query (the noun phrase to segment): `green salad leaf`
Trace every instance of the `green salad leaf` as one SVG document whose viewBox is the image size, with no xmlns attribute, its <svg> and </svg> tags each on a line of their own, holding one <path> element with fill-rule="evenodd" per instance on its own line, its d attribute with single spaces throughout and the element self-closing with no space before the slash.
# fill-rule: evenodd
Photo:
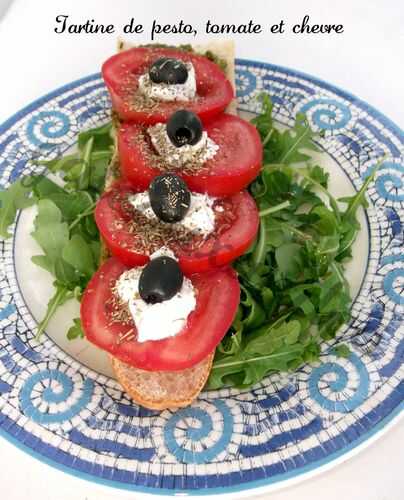
<svg viewBox="0 0 404 500">
<path fill-rule="evenodd" d="M 69 340 L 73 340 L 79 338 L 84 338 L 84 332 L 83 332 L 80 318 L 76 318 L 73 320 L 73 324 L 69 329 L 67 333 L 67 337 Z"/>
<path fill-rule="evenodd" d="M 349 358 L 351 354 L 351 352 L 349 348 L 346 344 L 340 344 L 336 346 L 335 345 L 334 352 L 337 356 L 337 357 L 344 358 Z"/>
<path fill-rule="evenodd" d="M 25 208 L 35 203 L 35 198 L 30 197 L 32 189 L 24 184 L 23 180 L 21 179 L 12 184 L 7 190 L 0 191 L 0 237 L 6 239 L 11 237 L 11 233 L 8 232 L 9 227 L 14 221 L 18 210 Z"/>
</svg>

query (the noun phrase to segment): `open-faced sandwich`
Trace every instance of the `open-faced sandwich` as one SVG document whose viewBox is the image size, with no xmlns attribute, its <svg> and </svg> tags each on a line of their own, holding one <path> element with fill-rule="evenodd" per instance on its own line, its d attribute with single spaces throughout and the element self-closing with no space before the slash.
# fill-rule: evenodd
<svg viewBox="0 0 404 500">
<path fill-rule="evenodd" d="M 318 163 L 316 136 L 305 116 L 298 114 L 292 127 L 279 129 L 274 119 L 284 103 L 273 103 L 268 93 L 259 94 L 260 112 L 249 123 L 235 114 L 233 45 L 229 42 L 212 44 L 205 48 L 148 46 L 131 48 L 120 42 L 119 52 L 105 62 L 102 73 L 113 103 L 110 122 L 77 134 L 77 148 L 60 156 L 60 149 L 48 149 L 53 159 L 35 162 L 47 168 L 15 180 L 0 196 L 1 237 L 10 238 L 8 230 L 20 208 L 36 205 L 37 210 L 32 235 L 44 254 L 32 256 L 32 261 L 53 276 L 54 293 L 49 300 L 47 310 L 36 331 L 36 340 L 41 337 L 58 307 L 71 299 L 81 300 L 81 318 L 75 318 L 66 336 L 71 340 L 84 337 L 109 354 L 117 379 L 136 402 L 152 409 L 175 408 L 190 404 L 204 386 L 215 390 L 224 387 L 248 388 L 275 372 L 293 371 L 304 363 L 319 360 L 322 340 L 334 339 L 340 327 L 350 318 L 350 286 L 344 274 L 360 226 L 356 214 L 383 158 L 355 195 L 336 200 L 328 189 L 329 175 Z M 338 353 L 349 357 L 349 349 L 341 344 Z M 59 175 L 57 183 L 48 173 Z"/>
<path fill-rule="evenodd" d="M 84 332 L 88 340 L 111 354 L 112 366 L 119 382 L 137 403 L 155 409 L 182 407 L 191 403 L 206 383 L 216 348 L 233 322 L 240 301 L 240 285 L 230 262 L 244 253 L 255 239 L 259 223 L 258 211 L 254 200 L 245 189 L 259 173 L 262 160 L 262 144 L 256 128 L 236 115 L 234 95 L 234 66 L 233 45 L 228 42 L 194 50 L 159 47 L 128 47 L 120 42 L 118 53 L 104 63 L 102 73 L 111 96 L 116 134 L 116 151 L 108 174 L 104 193 L 95 209 L 95 219 L 104 243 L 104 262 L 88 284 L 81 302 L 81 318 Z"/>
</svg>

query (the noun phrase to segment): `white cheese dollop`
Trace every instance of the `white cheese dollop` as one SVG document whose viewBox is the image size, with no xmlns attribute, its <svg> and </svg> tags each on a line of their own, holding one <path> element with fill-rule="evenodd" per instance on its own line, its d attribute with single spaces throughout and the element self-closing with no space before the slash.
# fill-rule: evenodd
<svg viewBox="0 0 404 500">
<path fill-rule="evenodd" d="M 207 132 L 203 131 L 201 138 L 196 144 L 192 145 L 187 144 L 177 147 L 172 143 L 167 133 L 165 124 L 159 123 L 147 129 L 153 145 L 158 154 L 163 157 L 168 164 L 179 167 L 191 162 L 202 164 L 214 157 L 218 151 L 219 147 L 213 140 L 209 138 Z"/>
<path fill-rule="evenodd" d="M 163 246 L 164 247 L 161 247 L 152 254 L 151 253 L 150 259 L 153 259 L 164 256 L 173 258 L 173 259 L 177 260 L 172 250 L 167 247 Z"/>
<path fill-rule="evenodd" d="M 188 316 L 196 308 L 196 300 L 195 291 L 191 281 L 185 276 L 181 290 L 174 297 L 169 300 L 154 304 L 147 304 L 140 296 L 138 290 L 140 276 L 143 268 L 137 267 L 124 272 L 119 278 L 116 283 L 116 288 L 118 295 L 122 301 L 128 305 L 129 310 L 137 329 L 138 334 L 137 341 L 140 342 L 160 340 L 166 338 L 174 336 L 180 332 L 186 324 Z M 168 249 L 164 247 L 153 254 L 150 258 L 154 258 L 164 255 L 172 257 L 175 255 Z"/>
<path fill-rule="evenodd" d="M 191 232 L 206 237 L 215 230 L 215 213 L 213 209 L 215 198 L 205 194 L 191 193 L 191 202 L 190 207 L 185 217 L 179 223 L 166 223 L 161 220 L 161 224 L 170 224 L 174 229 L 177 225 L 181 225 Z M 129 196 L 128 200 L 131 205 L 149 219 L 155 219 L 157 218 L 150 204 L 149 193 L 146 191 Z"/>
<path fill-rule="evenodd" d="M 148 73 L 140 76 L 138 81 L 139 87 L 139 92 L 145 96 L 151 99 L 168 102 L 173 101 L 188 101 L 194 98 L 196 94 L 196 80 L 195 71 L 192 63 L 188 62 L 185 65 L 188 71 L 188 75 L 187 79 L 184 83 L 180 84 L 154 83 L 150 78 Z"/>
</svg>

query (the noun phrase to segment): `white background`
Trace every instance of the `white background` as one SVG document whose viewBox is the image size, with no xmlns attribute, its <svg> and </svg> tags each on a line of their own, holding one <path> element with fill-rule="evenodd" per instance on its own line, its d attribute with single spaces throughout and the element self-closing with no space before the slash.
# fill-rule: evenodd
<svg viewBox="0 0 404 500">
<path fill-rule="evenodd" d="M 79 23 L 91 17 L 104 24 L 115 23 L 119 35 L 123 25 L 133 16 L 136 22 L 144 24 L 146 32 L 133 38 L 134 43 L 149 41 L 149 28 L 154 17 L 162 24 L 179 22 L 180 18 L 199 29 L 198 42 L 208 37 L 202 33 L 207 18 L 216 23 L 241 23 L 253 20 L 266 26 L 284 19 L 288 33 L 270 35 L 267 28 L 263 34 L 237 36 L 237 57 L 263 60 L 304 71 L 340 86 L 363 99 L 383 112 L 400 126 L 404 127 L 404 62 L 404 2 L 400 0 L 340 0 L 336 2 L 315 0 L 168 0 L 70 0 L 14 0 L 6 11 L 9 0 L 0 1 L 0 52 L 1 59 L 0 100 L 0 123 L 23 106 L 47 92 L 70 81 L 98 71 L 103 60 L 113 53 L 116 35 L 54 34 L 55 15 L 68 14 L 72 22 Z M 404 496 L 403 460 L 404 424 L 397 425 L 376 443 L 348 462 L 318 477 L 271 495 L 271 500 L 338 500 L 345 498 L 368 500 L 402 500 Z M 76 500 L 137 499 L 141 496 L 104 488 L 73 478 L 39 463 L 1 439 L 0 466 L 0 485 L 3 497 L 7 500 L 33 499 L 50 500 Z M 339 35 L 290 35 L 290 26 L 301 21 L 305 14 L 309 14 L 312 23 L 344 24 L 344 33 Z M 195 41 L 188 36 L 167 35 L 158 41 L 177 43 Z"/>
</svg>

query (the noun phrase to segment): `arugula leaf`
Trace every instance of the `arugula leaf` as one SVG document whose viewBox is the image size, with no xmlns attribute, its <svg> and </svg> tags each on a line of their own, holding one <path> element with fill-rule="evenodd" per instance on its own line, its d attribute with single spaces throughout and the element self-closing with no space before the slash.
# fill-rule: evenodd
<svg viewBox="0 0 404 500">
<path fill-rule="evenodd" d="M 320 192 L 324 194 L 329 200 L 330 205 L 333 211 L 336 218 L 340 221 L 340 210 L 337 202 L 328 190 L 328 182 L 329 174 L 325 172 L 322 168 L 316 165 L 311 167 L 310 165 L 305 168 L 299 168 L 295 171 L 308 183 L 304 186 L 305 192 L 309 188 L 314 187 Z M 319 202 L 321 204 L 320 199 Z"/>
<path fill-rule="evenodd" d="M 316 307 L 311 300 L 309 292 L 316 286 L 312 284 L 302 284 L 289 289 L 285 292 L 285 296 L 288 296 L 295 307 L 302 310 L 306 318 L 313 318 L 316 313 Z"/>
<path fill-rule="evenodd" d="M 326 207 L 325 205 L 321 204 L 322 205 L 317 205 L 310 211 L 310 215 L 314 216 L 313 221 L 312 228 L 314 231 L 314 233 L 323 236 L 331 236 L 335 235 L 338 231 L 338 221 L 334 212 Z"/>
<path fill-rule="evenodd" d="M 329 175 L 324 169 L 317 165 L 313 166 L 309 166 L 306 170 L 307 174 L 307 179 L 309 179 L 311 183 L 312 183 L 319 187 L 320 186 L 324 189 L 328 189 Z"/>
<path fill-rule="evenodd" d="M 49 171 L 62 174 L 65 182 L 64 187 L 68 192 L 74 192 L 78 190 L 86 190 L 93 195 L 99 195 L 103 189 L 106 172 L 112 157 L 113 151 L 114 138 L 112 134 L 112 121 L 103 126 L 80 133 L 78 137 L 78 152 L 66 155 L 63 157 L 48 161 L 40 161 L 35 163 L 41 165 L 46 166 Z"/>
<path fill-rule="evenodd" d="M 333 350 L 337 357 L 342 358 L 349 358 L 351 354 L 351 351 L 349 347 L 345 344 L 340 344 L 336 346 L 335 346 Z"/>
<path fill-rule="evenodd" d="M 225 337 L 222 341 L 217 347 L 217 354 L 221 353 L 227 355 L 232 355 L 238 352 L 241 348 L 243 334 L 243 330 L 244 326 L 241 320 L 243 314 L 240 305 L 239 307 L 234 320 L 230 331 L 231 333 Z"/>
<path fill-rule="evenodd" d="M 73 296 L 72 292 L 67 289 L 66 287 L 55 282 L 55 293 L 51 298 L 48 303 L 47 311 L 45 317 L 38 323 L 37 328 L 37 332 L 35 337 L 37 341 L 39 341 L 49 321 L 52 317 L 56 311 L 58 307 L 64 304 L 68 300 L 72 298 Z"/>
<path fill-rule="evenodd" d="M 33 263 L 51 273 L 53 272 L 52 264 L 48 258 L 44 255 L 34 255 L 36 256 L 32 256 L 31 260 Z"/>
<path fill-rule="evenodd" d="M 89 245 L 92 253 L 93 258 L 93 262 L 96 264 L 94 265 L 98 265 L 101 255 L 101 242 L 98 240 L 92 240 Z"/>
<path fill-rule="evenodd" d="M 49 272 L 52 272 L 56 278 L 57 282 L 63 285 L 70 290 L 72 290 L 77 286 L 79 286 L 81 279 L 81 277 L 77 270 L 62 258 L 58 258 L 55 263 L 53 269 Z"/>
<path fill-rule="evenodd" d="M 260 328 L 255 333 L 251 335 L 249 340 L 245 347 L 245 351 L 252 354 L 269 354 L 276 351 L 284 345 L 292 345 L 298 341 L 300 330 L 300 324 L 297 320 L 288 321 L 283 322 L 278 326 L 275 324 L 268 325 Z"/>
<path fill-rule="evenodd" d="M 367 207 L 365 197 L 367 189 L 369 185 L 374 179 L 377 171 L 380 167 L 384 160 L 384 157 L 376 166 L 371 173 L 367 178 L 363 184 L 358 192 L 353 196 L 344 198 L 343 201 L 349 205 L 343 215 L 343 219 L 346 221 L 356 220 L 355 214 L 357 210 L 361 205 L 365 204 L 365 208 Z"/>
<path fill-rule="evenodd" d="M 301 254 L 302 246 L 297 243 L 286 243 L 276 248 L 275 253 L 275 259 L 277 266 L 277 272 L 281 279 L 285 277 L 291 280 L 296 281 L 298 280 L 298 277 L 302 271 L 303 265 Z"/>
<path fill-rule="evenodd" d="M 240 302 L 243 313 L 243 324 L 245 329 L 252 329 L 257 327 L 261 325 L 265 320 L 265 315 L 264 311 L 259 302 L 254 299 L 252 295 L 247 288 L 241 285 L 241 298 Z"/>
<path fill-rule="evenodd" d="M 76 318 L 73 320 L 73 324 L 69 329 L 67 333 L 67 337 L 69 340 L 73 340 L 77 338 L 84 338 L 84 333 L 82 327 L 80 318 Z"/>
<path fill-rule="evenodd" d="M 78 146 L 79 150 L 83 151 L 91 138 L 93 141 L 93 146 L 95 150 L 107 150 L 113 147 L 114 141 L 112 134 L 112 122 L 109 122 L 104 125 L 80 133 L 78 137 Z"/>
<path fill-rule="evenodd" d="M 75 234 L 66 244 L 63 249 L 62 254 L 63 259 L 77 271 L 88 278 L 90 278 L 95 273 L 97 264 L 94 260 L 93 250 L 89 244 L 79 235 Z"/>
<path fill-rule="evenodd" d="M 91 161 L 90 178 L 89 182 L 91 190 L 97 193 L 103 192 L 104 186 L 106 173 L 111 159 L 111 152 L 107 151 L 103 153 L 103 155 L 96 153 L 91 154 Z"/>
<path fill-rule="evenodd" d="M 264 163 L 277 164 L 289 164 L 304 161 L 310 159 L 310 155 L 302 150 L 317 151 L 317 147 L 313 142 L 315 134 L 311 129 L 304 115 L 298 114 L 293 128 L 287 130 L 281 131 L 276 128 L 272 117 L 273 106 L 268 94 L 261 94 L 259 97 L 262 107 L 262 113 L 251 121 L 260 133 L 264 148 Z"/>
<path fill-rule="evenodd" d="M 79 192 L 69 193 L 65 192 L 51 193 L 47 196 L 47 199 L 51 200 L 59 209 L 63 215 L 64 220 L 70 223 L 72 222 L 84 212 L 94 206 L 94 200 L 88 191 L 77 191 Z"/>
<path fill-rule="evenodd" d="M 35 219 L 34 224 L 35 230 L 31 233 L 34 238 L 42 249 L 47 260 L 47 266 L 51 269 L 53 274 L 55 274 L 55 263 L 60 257 L 65 246 L 69 240 L 69 232 L 67 223 L 62 221 L 62 213 L 51 200 L 45 199 L 38 202 L 38 213 Z"/>
<path fill-rule="evenodd" d="M 349 315 L 349 310 L 343 313 L 339 312 L 321 316 L 319 317 L 318 326 L 318 331 L 319 337 L 325 340 L 330 340 L 334 338 L 338 330 L 344 323 L 348 319 Z"/>
<path fill-rule="evenodd" d="M 16 216 L 17 210 L 27 208 L 35 203 L 35 198 L 29 196 L 32 194 L 32 184 L 28 185 L 24 184 L 24 178 L 14 183 L 7 189 L 0 192 L 0 237 L 7 239 L 12 236 L 8 231 L 9 226 L 14 222 Z"/>
<path fill-rule="evenodd" d="M 375 176 L 378 170 L 386 158 L 384 156 L 373 169 L 372 173 L 367 178 L 358 192 L 354 196 L 342 198 L 338 201 L 348 204 L 345 211 L 342 215 L 341 228 L 340 226 L 341 235 L 339 252 L 336 258 L 337 261 L 341 262 L 352 256 L 351 252 L 351 248 L 354 242 L 360 226 L 356 216 L 357 210 L 360 206 L 366 208 L 367 204 L 365 197 L 367 189 L 370 183 L 374 181 Z"/>
<path fill-rule="evenodd" d="M 276 371 L 288 371 L 289 367 L 289 363 L 302 356 L 304 352 L 304 347 L 300 344 L 295 344 L 290 346 L 284 345 L 278 350 L 269 354 L 249 354 L 245 351 L 241 351 L 233 356 L 229 356 L 224 359 L 220 359 L 214 362 L 207 386 L 210 389 L 217 389 L 226 385 L 233 385 L 241 388 L 245 388 L 255 384 L 271 372 Z"/>
<path fill-rule="evenodd" d="M 266 223 L 264 219 L 260 221 L 259 237 L 257 243 L 253 252 L 253 258 L 252 256 L 254 266 L 258 266 L 258 265 L 262 264 L 265 258 L 267 241 Z"/>
<path fill-rule="evenodd" d="M 286 164 L 296 163 L 310 159 L 309 155 L 300 151 L 303 149 L 314 151 L 319 151 L 316 145 L 314 144 L 313 139 L 315 135 L 311 129 L 306 118 L 303 114 L 298 114 L 293 128 L 289 130 L 286 130 L 282 133 L 281 138 L 283 145 L 283 151 L 279 159 L 279 163 Z"/>
<path fill-rule="evenodd" d="M 47 198 L 53 195 L 56 195 L 61 193 L 65 193 L 65 190 L 55 182 L 48 178 L 42 175 L 35 177 L 31 180 L 33 189 L 33 192 L 38 200 Z"/>
<path fill-rule="evenodd" d="M 31 162 L 35 165 L 45 166 L 49 172 L 53 173 L 62 172 L 66 172 L 70 170 L 74 164 L 76 164 L 78 160 L 78 155 L 75 153 L 60 157 L 50 160 L 39 160 Z"/>
<path fill-rule="evenodd" d="M 260 134 L 262 138 L 263 146 L 265 146 L 269 141 L 274 131 L 272 114 L 273 110 L 273 105 L 271 100 L 268 94 L 263 93 L 258 96 L 258 98 L 261 102 L 262 108 L 262 112 L 258 116 L 254 117 L 251 121 L 256 127 Z"/>
</svg>

